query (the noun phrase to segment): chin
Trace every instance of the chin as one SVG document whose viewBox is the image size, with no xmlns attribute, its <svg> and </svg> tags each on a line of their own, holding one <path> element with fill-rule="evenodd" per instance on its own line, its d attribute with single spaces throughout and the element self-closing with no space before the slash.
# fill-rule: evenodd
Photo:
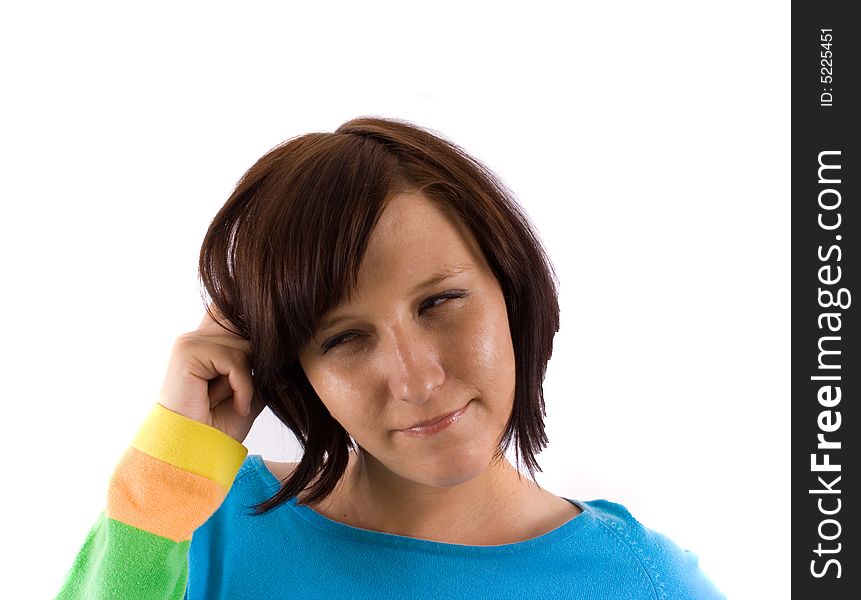
<svg viewBox="0 0 861 600">
<path fill-rule="evenodd" d="M 486 452 L 459 452 L 453 457 L 446 454 L 427 458 L 426 460 L 418 461 L 419 466 L 418 470 L 411 464 L 409 470 L 413 472 L 409 478 L 418 483 L 435 488 L 449 488 L 465 483 L 482 475 L 489 467 L 493 452 L 492 448 Z"/>
</svg>

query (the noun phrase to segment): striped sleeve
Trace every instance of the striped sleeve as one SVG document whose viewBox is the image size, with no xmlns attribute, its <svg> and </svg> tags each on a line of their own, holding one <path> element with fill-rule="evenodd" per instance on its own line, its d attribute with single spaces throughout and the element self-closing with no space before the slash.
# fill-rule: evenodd
<svg viewBox="0 0 861 600">
<path fill-rule="evenodd" d="M 248 452 L 245 446 L 221 431 L 178 414 L 156 403 L 131 445 L 122 456 L 113 473 L 108 488 L 106 509 L 99 515 L 77 555 L 56 600 L 83 599 L 180 600 L 184 597 L 188 575 L 188 552 L 193 532 L 207 521 L 223 502 Z"/>
</svg>

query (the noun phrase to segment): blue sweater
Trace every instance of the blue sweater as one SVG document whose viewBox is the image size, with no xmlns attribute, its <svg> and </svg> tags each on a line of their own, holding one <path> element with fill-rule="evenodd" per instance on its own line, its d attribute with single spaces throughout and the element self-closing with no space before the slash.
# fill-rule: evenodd
<svg viewBox="0 0 861 600">
<path fill-rule="evenodd" d="M 336 598 L 449 599 L 555 598 L 616 599 L 710 599 L 723 597 L 698 568 L 695 556 L 678 548 L 671 540 L 640 525 L 623 506 L 603 500 L 575 503 L 583 512 L 563 525 L 535 539 L 497 546 L 470 546 L 442 543 L 356 528 L 332 520 L 293 499 L 262 516 L 252 516 L 250 506 L 272 496 L 281 485 L 257 455 L 247 456 L 222 506 L 193 535 L 189 555 L 188 600 L 228 600 L 277 598 L 328 599 Z"/>
</svg>

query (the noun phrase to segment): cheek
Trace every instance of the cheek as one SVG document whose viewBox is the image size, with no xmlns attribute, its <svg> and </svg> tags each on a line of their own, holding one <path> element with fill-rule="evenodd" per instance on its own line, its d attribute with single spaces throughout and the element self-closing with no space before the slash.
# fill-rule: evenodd
<svg viewBox="0 0 861 600">
<path fill-rule="evenodd" d="M 361 369 L 334 369 L 330 367 L 326 367 L 315 361 L 303 364 L 303 368 L 308 379 L 321 401 L 332 416 L 346 429 L 352 433 L 365 427 L 365 423 L 372 408 L 368 406 L 368 388 L 362 383 L 369 381 L 367 373 L 361 372 Z"/>
<path fill-rule="evenodd" d="M 514 355 L 505 306 L 494 303 L 476 311 L 468 329 L 460 337 L 459 343 L 452 343 L 451 347 L 459 349 L 449 362 L 450 368 L 455 372 L 466 367 L 469 373 L 461 373 L 462 378 L 481 387 L 486 391 L 502 394 L 512 387 L 514 382 Z"/>
<path fill-rule="evenodd" d="M 371 375 L 371 363 L 366 360 L 360 360 L 342 352 L 331 359 L 314 355 L 302 358 L 300 362 L 308 380 L 323 402 L 328 406 L 336 399 L 340 400 L 339 404 L 351 405 L 355 404 L 356 396 L 362 388 L 363 382 L 368 382 Z"/>
</svg>

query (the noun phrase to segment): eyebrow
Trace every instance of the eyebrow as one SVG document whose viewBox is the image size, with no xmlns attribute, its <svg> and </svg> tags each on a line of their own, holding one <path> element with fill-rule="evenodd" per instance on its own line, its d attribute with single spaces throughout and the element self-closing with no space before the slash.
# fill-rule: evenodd
<svg viewBox="0 0 861 600">
<path fill-rule="evenodd" d="M 434 274 L 422 282 L 416 285 L 411 291 L 411 295 L 416 295 L 427 289 L 436 285 L 449 278 L 461 273 L 468 272 L 472 270 L 470 267 L 463 265 L 456 265 L 444 269 Z"/>
<path fill-rule="evenodd" d="M 456 275 L 466 272 L 472 271 L 471 267 L 464 265 L 455 265 L 443 269 L 435 273 L 412 288 L 410 295 L 417 295 L 426 290 Z M 318 331 L 324 331 L 344 320 L 351 318 L 351 315 L 342 315 L 325 321 L 318 327 Z"/>
</svg>

